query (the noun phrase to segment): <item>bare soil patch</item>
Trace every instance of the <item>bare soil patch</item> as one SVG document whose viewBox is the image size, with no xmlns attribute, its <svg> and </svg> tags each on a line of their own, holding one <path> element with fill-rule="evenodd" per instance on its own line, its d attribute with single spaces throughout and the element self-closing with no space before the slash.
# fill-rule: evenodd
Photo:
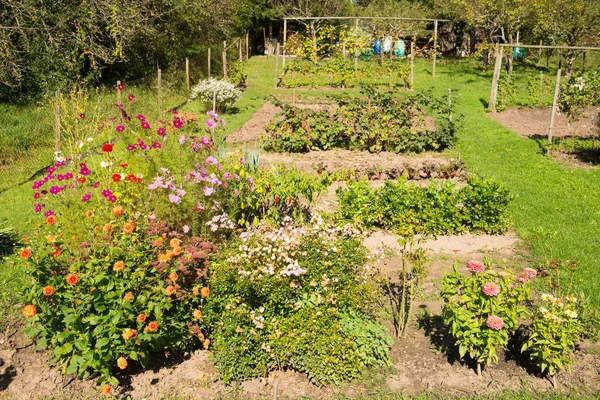
<svg viewBox="0 0 600 400">
<path fill-rule="evenodd" d="M 541 137 L 547 137 L 549 129 L 551 116 L 551 107 L 544 108 L 508 108 L 502 112 L 494 113 L 490 113 L 489 116 L 506 127 L 518 133 L 523 136 L 532 138 Z M 586 110 L 583 118 L 569 126 L 566 116 L 557 113 L 555 118 L 554 137 L 569 137 L 573 135 L 580 137 L 594 137 L 597 133 L 597 126 L 593 118 L 597 117 L 600 109 L 596 107 L 591 107 Z"/>
</svg>

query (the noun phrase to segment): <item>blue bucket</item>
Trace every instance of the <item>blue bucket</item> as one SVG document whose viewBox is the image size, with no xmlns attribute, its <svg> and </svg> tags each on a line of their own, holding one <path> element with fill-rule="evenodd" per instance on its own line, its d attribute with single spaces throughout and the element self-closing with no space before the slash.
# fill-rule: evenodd
<svg viewBox="0 0 600 400">
<path fill-rule="evenodd" d="M 374 45 L 373 47 L 375 55 L 379 55 L 381 51 L 381 42 L 380 40 L 376 40 L 374 41 Z"/>
</svg>

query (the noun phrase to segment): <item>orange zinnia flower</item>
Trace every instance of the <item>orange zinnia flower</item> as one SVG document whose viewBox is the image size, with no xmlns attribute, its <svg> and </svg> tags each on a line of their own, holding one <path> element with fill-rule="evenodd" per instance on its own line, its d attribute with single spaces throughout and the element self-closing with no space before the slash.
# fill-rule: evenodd
<svg viewBox="0 0 600 400">
<path fill-rule="evenodd" d="M 124 224 L 123 228 L 123 232 L 126 234 L 132 234 L 135 228 L 135 222 L 131 221 Z"/>
<path fill-rule="evenodd" d="M 197 296 L 200 294 L 200 287 L 198 286 L 194 286 L 193 289 L 193 293 L 196 297 Z"/>
<path fill-rule="evenodd" d="M 103 385 L 100 390 L 101 394 L 108 396 L 110 394 L 111 390 L 111 386 L 107 385 Z"/>
<path fill-rule="evenodd" d="M 173 248 L 179 247 L 181 243 L 180 239 L 174 238 L 170 240 L 170 246 Z"/>
<path fill-rule="evenodd" d="M 102 227 L 104 233 L 106 233 L 110 232 L 110 229 L 111 231 L 113 227 L 112 224 L 108 223 L 106 224 L 105 224 L 103 228 Z"/>
<path fill-rule="evenodd" d="M 171 285 L 167 286 L 166 290 L 166 294 L 170 296 L 171 295 L 174 293 L 175 293 L 176 289 Z"/>
<path fill-rule="evenodd" d="M 114 207 L 113 206 L 112 211 L 113 215 L 118 217 L 122 215 L 124 211 L 124 210 L 123 206 L 119 205 L 118 205 Z"/>
<path fill-rule="evenodd" d="M 179 256 L 182 252 L 182 248 L 180 247 L 174 247 L 172 251 L 172 254 L 175 256 Z"/>
<path fill-rule="evenodd" d="M 50 255 L 55 258 L 59 257 L 62 253 L 62 251 L 59 246 L 54 246 L 54 252 Z"/>
<path fill-rule="evenodd" d="M 169 279 L 173 282 L 177 281 L 178 277 L 177 273 L 174 272 L 169 275 Z"/>
<path fill-rule="evenodd" d="M 161 253 L 161 254 L 158 255 L 158 261 L 161 263 L 165 263 L 169 261 L 170 259 L 170 257 L 166 254 Z"/>
<path fill-rule="evenodd" d="M 79 279 L 76 273 L 69 273 L 71 274 L 67 275 L 66 280 L 67 284 L 72 285 L 72 286 L 77 284 L 79 280 Z"/>
<path fill-rule="evenodd" d="M 43 288 L 43 294 L 46 296 L 52 296 L 50 295 L 54 294 L 55 290 L 52 286 L 48 285 Z"/>
<path fill-rule="evenodd" d="M 210 294 L 210 289 L 207 287 L 203 287 L 200 292 L 203 298 L 204 297 L 208 297 Z"/>
<path fill-rule="evenodd" d="M 31 257 L 32 253 L 32 251 L 28 248 L 24 248 L 26 249 L 22 249 L 20 254 L 22 258 L 27 259 Z"/>
<path fill-rule="evenodd" d="M 125 300 L 128 301 L 133 301 L 134 297 L 133 293 L 131 292 L 127 292 L 124 297 Z"/>
<path fill-rule="evenodd" d="M 149 332 L 156 332 L 158 329 L 158 323 L 155 321 L 153 321 L 148 324 L 148 328 L 147 326 Z"/>
<path fill-rule="evenodd" d="M 122 370 L 126 369 L 128 364 L 126 359 L 123 357 L 119 357 L 117 360 L 117 366 Z"/>
<path fill-rule="evenodd" d="M 193 315 L 194 319 L 199 320 L 202 318 L 202 312 L 199 310 L 195 310 L 193 313 Z"/>
<path fill-rule="evenodd" d="M 134 339 L 137 335 L 137 330 L 129 328 L 125 328 L 123 331 L 122 336 L 124 340 Z"/>
<path fill-rule="evenodd" d="M 142 323 L 145 322 L 146 318 L 147 318 L 146 314 L 143 313 L 138 315 L 137 320 Z"/>
<path fill-rule="evenodd" d="M 209 347 L 211 343 L 210 339 L 206 339 L 205 341 L 204 339 L 203 345 L 205 349 L 209 349 L 207 348 Z"/>
<path fill-rule="evenodd" d="M 37 309 L 36 306 L 32 305 L 28 305 L 24 307 L 22 311 L 24 317 L 26 318 L 30 318 L 34 317 L 37 313 Z"/>
<path fill-rule="evenodd" d="M 50 225 L 51 225 L 55 224 L 56 220 L 56 217 L 53 215 L 51 215 L 46 218 L 46 223 Z"/>
<path fill-rule="evenodd" d="M 92 210 L 87 210 L 85 215 L 86 215 L 87 218 L 92 218 L 94 215 Z"/>
<path fill-rule="evenodd" d="M 119 272 L 123 271 L 123 270 L 125 267 L 125 263 L 122 261 L 118 261 L 114 263 L 113 268 L 114 271 Z"/>
<path fill-rule="evenodd" d="M 46 235 L 47 243 L 51 244 L 55 242 L 56 240 L 56 236 L 52 235 L 48 235 L 47 237 Z"/>
<path fill-rule="evenodd" d="M 162 247 L 163 245 L 163 244 L 162 240 L 158 239 L 157 239 L 153 242 L 153 246 L 156 247 Z"/>
</svg>

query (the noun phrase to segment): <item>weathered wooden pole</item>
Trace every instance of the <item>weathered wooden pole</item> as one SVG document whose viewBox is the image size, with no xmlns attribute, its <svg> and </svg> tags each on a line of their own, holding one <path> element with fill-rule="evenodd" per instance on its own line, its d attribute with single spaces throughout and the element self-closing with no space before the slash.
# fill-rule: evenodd
<svg viewBox="0 0 600 400">
<path fill-rule="evenodd" d="M 358 50 L 356 47 L 356 42 L 357 44 L 356 37 L 358 34 L 358 26 L 359 20 L 357 19 L 355 19 L 355 39 L 354 58 L 354 67 L 355 71 L 357 70 L 358 66 Z"/>
<path fill-rule="evenodd" d="M 434 25 L 434 48 L 433 59 L 432 74 L 434 78 L 436 75 L 436 66 L 437 50 L 438 22 L 439 21 L 435 20 Z"/>
<path fill-rule="evenodd" d="M 541 46 L 538 50 L 538 65 L 541 62 L 542 50 Z M 540 39 L 540 44 L 538 45 L 542 46 L 543 45 L 543 41 L 541 40 Z"/>
<path fill-rule="evenodd" d="M 410 88 L 413 89 L 414 85 L 414 41 L 411 40 L 411 44 L 410 65 Z"/>
<path fill-rule="evenodd" d="M 551 116 L 550 126 L 548 136 L 548 142 L 551 146 L 552 144 L 554 129 L 555 116 L 557 110 L 558 100 L 560 89 L 561 73 L 561 69 L 558 69 L 557 74 L 556 81 L 555 90 L 552 109 Z"/>
<path fill-rule="evenodd" d="M 188 103 L 191 101 L 190 94 L 190 75 L 189 62 L 189 58 L 186 57 L 186 79 L 187 97 L 187 101 Z"/>
<path fill-rule="evenodd" d="M 55 151 L 58 152 L 60 151 L 61 134 L 60 113 L 60 94 L 58 90 L 56 92 L 55 121 Z"/>
<path fill-rule="evenodd" d="M 268 60 L 269 54 L 268 50 L 267 45 L 266 28 L 263 28 L 263 32 L 264 46 L 264 51 L 266 54 Z"/>
<path fill-rule="evenodd" d="M 285 48 L 287 41 L 287 18 L 284 18 L 284 23 L 283 42 L 283 67 L 285 67 L 286 63 L 286 50 L 285 52 L 286 46 Z"/>
<path fill-rule="evenodd" d="M 277 43 L 276 48 L 276 59 L 275 78 L 275 87 L 278 87 L 278 83 L 279 67 L 279 43 Z"/>
<path fill-rule="evenodd" d="M 162 115 L 162 73 L 160 68 L 158 68 L 157 73 L 157 92 L 158 98 L 159 114 Z"/>
<path fill-rule="evenodd" d="M 452 121 L 453 116 L 452 115 L 452 91 L 450 88 L 448 91 L 448 99 L 449 115 L 448 117 L 449 121 Z"/>
<path fill-rule="evenodd" d="M 249 58 L 249 33 L 247 30 L 246 35 L 246 49 L 245 47 L 246 53 L 246 60 L 250 59 Z"/>
<path fill-rule="evenodd" d="M 242 41 L 240 37 L 238 40 L 238 49 L 239 61 L 240 63 L 243 62 L 242 47 Z"/>
<path fill-rule="evenodd" d="M 222 61 L 223 65 L 223 74 L 224 80 L 227 80 L 227 48 L 226 41 L 223 41 Z"/>
<path fill-rule="evenodd" d="M 119 79 L 117 82 L 117 104 L 122 104 L 122 96 L 120 86 L 121 88 L 121 82 Z"/>
<path fill-rule="evenodd" d="M 503 52 L 503 48 L 496 43 L 496 61 L 493 76 L 492 86 L 488 106 L 492 112 L 496 112 L 496 103 L 498 88 L 498 84 L 500 76 Z"/>
<path fill-rule="evenodd" d="M 208 51 L 207 69 L 207 76 L 210 77 L 211 77 L 211 49 L 209 46 Z"/>
</svg>

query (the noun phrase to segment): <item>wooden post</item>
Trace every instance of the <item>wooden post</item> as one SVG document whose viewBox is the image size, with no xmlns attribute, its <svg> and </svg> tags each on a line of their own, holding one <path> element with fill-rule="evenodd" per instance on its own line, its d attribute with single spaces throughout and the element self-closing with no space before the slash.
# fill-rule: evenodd
<svg viewBox="0 0 600 400">
<path fill-rule="evenodd" d="M 207 75 L 210 79 L 211 75 L 211 48 L 208 48 L 208 52 L 207 69 Z"/>
<path fill-rule="evenodd" d="M 122 96 L 120 88 L 121 84 L 121 82 L 119 79 L 117 82 L 117 104 L 122 104 Z"/>
<path fill-rule="evenodd" d="M 411 40 L 411 44 L 410 65 L 410 88 L 413 89 L 414 85 L 414 42 L 415 41 Z"/>
<path fill-rule="evenodd" d="M 187 96 L 187 101 L 188 103 L 191 101 L 190 94 L 190 77 L 189 62 L 189 58 L 186 57 L 186 78 Z"/>
<path fill-rule="evenodd" d="M 158 68 L 157 75 L 157 91 L 158 97 L 159 115 L 162 115 L 162 73 L 160 68 Z"/>
<path fill-rule="evenodd" d="M 542 50 L 541 46 L 538 50 L 538 65 L 541 62 Z M 544 45 L 543 44 L 543 42 L 541 39 L 540 41 L 540 46 Z"/>
<path fill-rule="evenodd" d="M 226 41 L 223 41 L 223 50 L 222 54 L 223 70 L 223 74 L 224 80 L 227 80 L 227 48 Z"/>
<path fill-rule="evenodd" d="M 247 30 L 246 35 L 246 49 L 245 47 L 246 53 L 246 60 L 250 59 L 249 58 L 249 33 Z"/>
<path fill-rule="evenodd" d="M 243 62 L 242 47 L 242 42 L 240 37 L 238 40 L 238 51 L 239 59 L 240 63 Z"/>
<path fill-rule="evenodd" d="M 213 94 L 212 111 L 214 112 L 218 111 L 216 109 L 216 89 L 215 91 L 214 89 Z"/>
<path fill-rule="evenodd" d="M 492 112 L 496 112 L 496 103 L 498 88 L 498 83 L 500 76 L 503 52 L 503 48 L 496 43 L 496 61 L 494 70 L 493 77 L 491 92 L 488 107 Z"/>
<path fill-rule="evenodd" d="M 56 96 L 55 119 L 55 151 L 58 152 L 60 151 L 61 134 L 60 115 L 60 94 L 58 90 L 56 92 Z"/>
<path fill-rule="evenodd" d="M 433 59 L 432 74 L 434 78 L 436 75 L 436 67 L 437 47 L 437 38 L 438 26 L 438 22 L 439 21 L 435 20 L 434 25 L 434 48 Z"/>
<path fill-rule="evenodd" d="M 354 52 L 354 67 L 356 73 L 358 66 L 358 59 L 357 50 L 355 47 Z M 359 20 L 357 19 L 355 19 L 355 37 L 358 33 L 358 24 Z"/>
<path fill-rule="evenodd" d="M 449 113 L 448 120 L 451 121 L 452 121 L 453 116 L 452 115 L 452 91 L 450 88 L 448 91 L 448 101 Z"/>
<path fill-rule="evenodd" d="M 268 51 L 267 45 L 266 32 L 266 28 L 263 28 L 263 32 L 264 46 L 264 53 L 266 53 L 268 59 L 269 56 Z"/>
<path fill-rule="evenodd" d="M 275 87 L 278 87 L 278 83 L 279 65 L 279 43 L 277 43 L 276 48 L 276 59 L 275 78 Z"/>
<path fill-rule="evenodd" d="M 551 116 L 550 126 L 548 136 L 548 143 L 552 146 L 552 141 L 554 130 L 555 115 L 557 110 L 558 99 L 560 90 L 561 70 L 562 69 L 558 69 L 557 74 L 556 81 L 555 90 L 552 109 Z"/>
<path fill-rule="evenodd" d="M 587 51 L 583 51 L 582 54 L 582 73 L 585 73 L 586 67 L 586 59 Z"/>
<path fill-rule="evenodd" d="M 287 18 L 284 18 L 284 23 L 283 42 L 283 67 L 285 67 L 286 63 L 286 55 L 285 48 L 287 41 Z"/>
</svg>

